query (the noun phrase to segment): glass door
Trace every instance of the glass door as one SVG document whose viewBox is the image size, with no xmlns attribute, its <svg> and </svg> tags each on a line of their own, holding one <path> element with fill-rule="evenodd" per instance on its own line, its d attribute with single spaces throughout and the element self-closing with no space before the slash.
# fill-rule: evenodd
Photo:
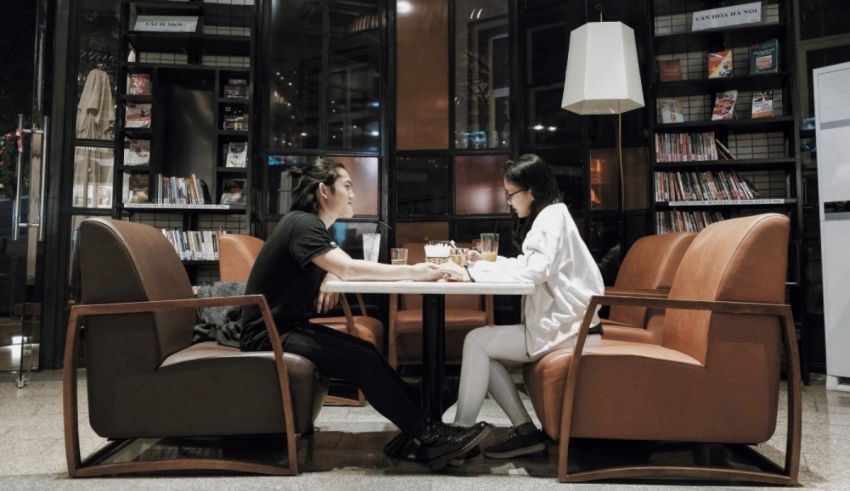
<svg viewBox="0 0 850 491">
<path fill-rule="evenodd" d="M 49 139 L 49 120 L 43 103 L 44 59 L 44 42 L 46 30 L 46 2 L 37 2 L 32 17 L 26 19 L 35 23 L 35 36 L 20 42 L 26 45 L 22 53 L 28 56 L 34 52 L 33 71 L 22 75 L 32 77 L 32 105 L 17 116 L 17 127 L 12 135 L 4 139 L 4 164 L 10 164 L 3 177 L 0 211 L 6 218 L 0 222 L 7 225 L 0 228 L 0 342 L 1 348 L 0 370 L 17 372 L 17 387 L 25 386 L 32 370 L 38 368 L 38 352 L 42 313 L 41 282 L 43 276 L 39 270 L 44 236 L 45 175 L 47 167 L 47 146 Z"/>
</svg>

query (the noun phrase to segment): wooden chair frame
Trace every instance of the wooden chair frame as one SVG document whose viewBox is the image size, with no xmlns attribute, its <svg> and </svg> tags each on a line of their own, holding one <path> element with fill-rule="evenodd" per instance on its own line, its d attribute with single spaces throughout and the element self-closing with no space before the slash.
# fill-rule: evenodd
<svg viewBox="0 0 850 491">
<path fill-rule="evenodd" d="M 579 482 L 609 479 L 646 478 L 644 477 L 745 481 L 783 485 L 797 485 L 801 438 L 801 386 L 799 358 L 791 306 L 785 304 L 715 301 L 677 300 L 637 295 L 603 295 L 592 297 L 581 326 L 567 376 L 562 408 L 558 462 L 558 478 L 560 482 Z M 784 468 L 780 468 L 754 450 L 750 449 L 764 464 L 775 468 L 777 472 L 751 471 L 717 467 L 660 466 L 625 466 L 568 474 L 568 454 L 573 408 L 584 346 L 596 307 L 601 305 L 639 306 L 660 309 L 674 308 L 746 315 L 767 315 L 779 317 L 782 321 L 781 326 L 788 364 L 787 380 L 789 384 L 786 451 Z"/>
<path fill-rule="evenodd" d="M 88 477 L 105 475 L 149 472 L 210 470 L 242 472 L 272 475 L 298 475 L 298 461 L 289 378 L 277 329 L 264 295 L 245 295 L 240 296 L 120 303 L 77 305 L 72 307 L 68 325 L 64 357 L 63 390 L 64 428 L 67 466 L 69 477 Z M 103 464 L 95 462 L 131 439 L 124 439 L 110 442 L 84 459 L 81 458 L 79 439 L 76 359 L 83 318 L 94 316 L 119 314 L 159 312 L 193 308 L 233 306 L 239 305 L 258 305 L 261 310 L 273 350 L 281 394 L 288 460 L 288 466 L 283 466 L 225 459 L 180 459 Z"/>
<path fill-rule="evenodd" d="M 389 307 L 388 346 L 388 362 L 393 368 L 397 368 L 398 363 L 397 354 L 396 331 L 396 325 L 399 307 L 399 294 L 391 294 L 389 298 L 390 302 Z M 493 295 L 484 295 L 484 301 L 487 325 L 494 325 L 494 300 Z"/>
</svg>

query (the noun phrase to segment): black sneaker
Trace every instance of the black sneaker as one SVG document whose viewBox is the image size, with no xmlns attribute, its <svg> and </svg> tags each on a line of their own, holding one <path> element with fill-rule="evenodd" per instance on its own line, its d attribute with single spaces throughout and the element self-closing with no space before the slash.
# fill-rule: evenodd
<svg viewBox="0 0 850 491">
<path fill-rule="evenodd" d="M 476 457 L 481 454 L 480 446 L 475 446 L 469 451 L 464 455 L 450 459 L 447 465 L 457 467 L 463 465 L 466 461 Z"/>
<path fill-rule="evenodd" d="M 546 451 L 545 438 L 542 432 L 535 427 L 533 423 L 530 422 L 511 429 L 502 442 L 484 449 L 484 455 L 489 458 L 498 459 L 506 459 Z"/>
<path fill-rule="evenodd" d="M 464 455 L 479 444 L 489 433 L 491 427 L 486 423 L 481 422 L 469 428 L 449 426 L 442 423 L 428 422 L 413 435 L 415 440 L 419 443 L 418 460 L 429 467 L 431 471 L 439 470 L 446 466 L 451 459 Z"/>
</svg>

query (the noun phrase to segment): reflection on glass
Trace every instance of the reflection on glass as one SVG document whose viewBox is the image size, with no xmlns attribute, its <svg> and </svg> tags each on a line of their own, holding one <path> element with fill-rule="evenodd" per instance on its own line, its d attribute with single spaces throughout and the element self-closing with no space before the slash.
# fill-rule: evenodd
<svg viewBox="0 0 850 491">
<path fill-rule="evenodd" d="M 76 138 L 103 140 L 111 140 L 114 135 L 116 82 L 117 69 L 116 56 L 118 50 L 119 2 L 106 2 L 95 0 L 82 0 L 77 25 L 79 37 L 79 56 L 77 78 L 77 104 L 75 134 Z"/>
<path fill-rule="evenodd" d="M 442 157 L 412 157 L 398 157 L 396 164 L 396 188 L 397 212 L 399 216 L 431 216 L 448 214 L 449 208 L 449 168 L 447 159 Z"/>
<path fill-rule="evenodd" d="M 77 146 L 74 152 L 74 179 L 72 191 L 72 206 L 84 208 L 108 208 L 112 206 L 113 184 L 114 152 L 112 148 L 102 148 Z"/>
<path fill-rule="evenodd" d="M 418 242 L 419 243 L 426 243 L 433 240 L 449 240 L 449 222 L 437 221 L 432 222 L 397 222 L 394 224 L 395 232 L 395 245 L 400 246 L 406 243 Z"/>
<path fill-rule="evenodd" d="M 563 81 L 548 86 L 529 88 L 528 99 L 529 103 L 528 110 L 528 125 L 526 132 L 529 145 L 534 146 L 561 144 L 570 141 L 576 141 L 582 139 L 581 130 L 582 125 L 581 116 L 562 109 L 561 105 L 563 93 Z"/>
<path fill-rule="evenodd" d="M 271 7 L 270 85 L 269 104 L 270 123 L 269 146 L 275 148 L 302 149 L 301 148 L 319 148 L 319 117 L 322 61 L 322 3 L 315 0 L 273 0 Z"/>
<path fill-rule="evenodd" d="M 352 257 L 359 259 L 364 258 L 364 243 L 363 234 L 373 234 L 380 231 L 378 223 L 347 222 L 337 221 L 330 227 L 329 232 L 332 240 L 341 248 Z"/>
<path fill-rule="evenodd" d="M 455 211 L 458 215 L 479 214 L 496 214 L 509 212 L 508 206 L 504 196 L 503 174 L 502 167 L 509 157 L 506 155 L 489 155 L 485 156 L 459 156 L 455 158 Z"/>
<path fill-rule="evenodd" d="M 381 139 L 380 126 L 380 86 L 381 74 L 380 65 L 381 43 L 384 21 L 378 7 L 380 3 L 354 3 L 346 1 L 334 0 L 330 5 L 330 35 L 327 112 L 328 120 L 328 148 L 379 152 Z"/>
<path fill-rule="evenodd" d="M 499 237 L 499 241 L 498 250 L 500 255 L 510 257 L 515 256 L 518 252 L 517 248 L 512 244 L 512 238 L 511 223 L 509 219 L 495 220 L 466 219 L 456 221 L 453 235 L 453 239 L 459 244 L 472 244 L 480 240 L 481 234 L 488 233 L 496 233 Z"/>
<path fill-rule="evenodd" d="M 591 210 L 619 209 L 618 189 L 619 183 L 618 157 L 615 149 L 591 149 L 589 160 L 590 192 Z M 623 171 L 625 187 L 623 196 L 625 209 L 645 209 L 649 207 L 648 187 L 648 153 L 644 146 L 634 148 L 623 148 Z"/>
<path fill-rule="evenodd" d="M 461 149 L 496 148 L 508 148 L 510 144 L 510 123 L 509 110 L 510 88 L 510 46 L 508 12 L 508 3 L 500 0 L 460 0 L 456 2 L 455 23 L 455 111 L 456 115 L 455 146 Z"/>
<path fill-rule="evenodd" d="M 562 201 L 566 204 L 571 213 L 575 216 L 584 212 L 585 208 L 586 191 L 584 173 L 584 164 L 581 157 L 583 153 L 582 144 L 574 144 L 557 149 L 545 149 L 535 150 L 535 153 L 545 160 L 552 170 L 561 192 Z"/>
</svg>

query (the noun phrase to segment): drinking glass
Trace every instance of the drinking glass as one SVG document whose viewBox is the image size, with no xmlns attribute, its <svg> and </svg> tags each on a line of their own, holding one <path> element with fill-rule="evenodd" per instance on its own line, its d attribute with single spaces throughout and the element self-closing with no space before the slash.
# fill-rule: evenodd
<svg viewBox="0 0 850 491">
<path fill-rule="evenodd" d="M 407 264 L 408 258 L 408 248 L 391 248 L 391 264 L 396 265 L 403 265 Z"/>
<path fill-rule="evenodd" d="M 363 233 L 363 242 L 364 260 L 372 262 L 378 262 L 380 247 L 380 234 L 376 233 Z"/>
<path fill-rule="evenodd" d="M 499 233 L 482 233 L 480 236 L 480 248 L 482 259 L 492 262 L 496 261 L 498 253 L 499 241 Z"/>
</svg>

